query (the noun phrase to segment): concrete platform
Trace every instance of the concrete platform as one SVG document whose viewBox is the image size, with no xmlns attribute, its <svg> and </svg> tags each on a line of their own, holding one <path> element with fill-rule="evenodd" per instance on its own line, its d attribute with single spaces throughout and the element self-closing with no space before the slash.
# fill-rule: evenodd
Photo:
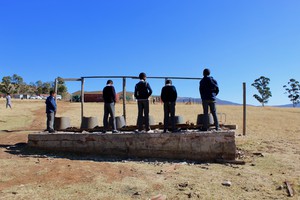
<svg viewBox="0 0 300 200">
<path fill-rule="evenodd" d="M 230 130 L 228 131 L 208 132 L 190 131 L 175 133 L 139 133 L 125 132 L 116 134 L 90 133 L 81 133 L 59 132 L 52 134 L 43 132 L 39 133 L 29 134 L 28 139 L 28 145 L 31 147 L 47 150 L 85 153 L 124 158 L 156 158 L 182 160 L 207 161 L 214 161 L 218 159 L 231 160 L 235 160 L 236 151 L 235 138 L 235 132 Z"/>
</svg>

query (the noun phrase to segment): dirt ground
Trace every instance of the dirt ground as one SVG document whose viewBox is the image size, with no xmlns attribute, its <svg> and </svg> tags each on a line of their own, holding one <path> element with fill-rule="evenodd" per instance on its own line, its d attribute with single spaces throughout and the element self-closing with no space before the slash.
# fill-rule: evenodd
<svg viewBox="0 0 300 200">
<path fill-rule="evenodd" d="M 217 106 L 218 112 L 226 114 L 226 124 L 236 124 L 240 127 L 236 132 L 236 138 L 238 158 L 246 161 L 246 165 L 240 165 L 209 163 L 172 162 L 148 160 L 135 161 L 131 160 L 118 160 L 103 158 L 96 155 L 78 155 L 74 154 L 45 152 L 29 149 L 26 145 L 28 134 L 40 131 L 45 128 L 45 106 L 44 101 L 34 100 L 13 100 L 13 110 L 5 109 L 5 101 L 0 98 L 0 199 L 138 199 L 149 199 L 160 194 L 164 195 L 169 199 L 291 199 L 300 199 L 300 108 L 247 107 L 247 136 L 241 136 L 242 122 L 242 106 Z M 70 116 L 72 126 L 80 126 L 80 103 L 58 102 L 58 116 Z M 202 112 L 200 105 L 191 105 L 177 104 L 177 115 L 184 116 L 185 121 L 195 122 L 197 114 Z M 85 104 L 85 116 L 97 116 L 99 120 L 99 125 L 102 125 L 103 104 L 97 103 Z M 135 124 L 137 109 L 135 104 L 128 104 L 127 109 L 127 124 Z M 160 104 L 150 105 L 150 114 L 154 116 L 156 123 L 161 122 L 163 110 Z M 294 191 L 294 197 L 289 197 L 284 182 L 290 182 Z M 119 116 L 122 112 L 122 106 L 117 104 L 116 109 Z M 227 180 L 233 184 L 229 187 L 221 185 Z"/>
</svg>

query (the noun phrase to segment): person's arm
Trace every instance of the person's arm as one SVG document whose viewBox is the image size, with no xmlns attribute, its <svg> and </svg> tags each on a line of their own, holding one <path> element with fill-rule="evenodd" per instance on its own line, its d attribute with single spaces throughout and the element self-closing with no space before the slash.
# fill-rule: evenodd
<svg viewBox="0 0 300 200">
<path fill-rule="evenodd" d="M 51 104 L 53 108 L 54 112 L 56 112 L 57 108 L 57 106 L 54 98 L 52 98 L 50 104 L 51 102 Z"/>
<path fill-rule="evenodd" d="M 219 92 L 219 89 L 218 84 L 216 80 L 212 78 L 212 82 L 214 90 L 214 91 L 216 94 L 217 96 Z"/>
<path fill-rule="evenodd" d="M 161 98 L 162 102 L 165 102 L 165 97 L 164 86 L 161 91 Z"/>
<path fill-rule="evenodd" d="M 149 83 L 147 83 L 148 95 L 149 98 L 152 94 L 152 90 Z"/>
<path fill-rule="evenodd" d="M 173 87 L 174 93 L 174 97 L 176 103 L 177 97 L 177 91 L 174 85 Z"/>
<path fill-rule="evenodd" d="M 116 94 L 115 89 L 116 88 L 112 87 L 112 93 L 114 104 L 116 101 Z M 122 97 L 125 98 L 126 100 L 126 97 Z"/>
<path fill-rule="evenodd" d="M 134 91 L 134 96 L 137 100 L 137 98 L 138 94 L 137 96 L 138 90 L 137 86 L 136 84 Z"/>
</svg>

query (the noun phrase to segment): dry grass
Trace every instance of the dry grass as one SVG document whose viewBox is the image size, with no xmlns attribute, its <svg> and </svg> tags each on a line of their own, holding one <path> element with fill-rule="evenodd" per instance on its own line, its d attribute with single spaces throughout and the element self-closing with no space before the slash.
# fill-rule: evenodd
<svg viewBox="0 0 300 200">
<path fill-rule="evenodd" d="M 158 194 L 164 194 L 170 199 L 196 199 L 299 199 L 300 195 L 300 109 L 287 108 L 255 107 L 248 107 L 247 124 L 247 137 L 239 136 L 241 129 L 237 130 L 236 142 L 239 149 L 246 154 L 247 165 L 243 166 L 222 165 L 213 163 L 192 165 L 178 163 L 116 162 L 86 160 L 76 156 L 63 156 L 59 158 L 51 158 L 20 157 L 7 151 L 6 146 L 20 142 L 26 142 L 28 132 L 16 132 L 10 133 L 0 132 L 0 199 L 147 199 Z M 23 128 L 30 129 L 44 129 L 45 124 L 44 101 L 13 101 L 13 110 L 5 109 L 5 100 L 0 100 L 0 130 L 14 130 Z M 71 118 L 72 126 L 80 126 L 80 104 L 76 103 L 59 102 L 58 116 L 67 116 Z M 236 124 L 242 128 L 242 108 L 238 106 L 217 106 L 218 111 L 227 115 L 226 124 Z M 198 113 L 202 112 L 201 105 L 189 105 L 177 104 L 177 115 L 182 115 L 186 121 L 195 122 Z M 85 116 L 97 116 L 99 120 L 99 125 L 102 125 L 103 104 L 92 103 L 85 105 Z M 127 124 L 136 124 L 137 108 L 136 104 L 127 104 Z M 286 180 L 290 181 L 296 193 L 295 198 L 288 198 L 286 190 L 275 190 Z M 162 105 L 158 104 L 150 106 L 150 114 L 154 116 L 157 123 L 162 121 Z M 232 187 L 225 187 L 220 184 L 225 180 L 232 181 Z M 118 103 L 116 109 L 118 116 L 122 113 L 122 106 Z M 187 187 L 182 188 L 177 185 L 185 182 L 189 183 Z M 254 156 L 254 152 L 262 152 L 264 157 Z M 137 191 L 141 195 L 134 195 Z"/>
</svg>

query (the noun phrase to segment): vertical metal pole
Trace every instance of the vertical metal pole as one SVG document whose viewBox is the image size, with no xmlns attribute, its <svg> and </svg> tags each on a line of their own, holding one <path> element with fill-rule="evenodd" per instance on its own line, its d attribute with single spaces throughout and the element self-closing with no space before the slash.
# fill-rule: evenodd
<svg viewBox="0 0 300 200">
<path fill-rule="evenodd" d="M 82 122 L 84 114 L 84 78 L 81 78 L 81 122 Z"/>
<path fill-rule="evenodd" d="M 126 79 L 127 78 L 123 77 L 123 115 L 126 123 Z"/>
<path fill-rule="evenodd" d="M 243 134 L 245 137 L 246 133 L 246 84 L 244 81 L 243 86 Z"/>
<path fill-rule="evenodd" d="M 58 81 L 56 77 L 54 84 L 55 84 L 54 87 L 54 91 L 57 95 L 58 90 Z M 55 97 L 55 101 L 57 101 L 57 96 Z"/>
</svg>

